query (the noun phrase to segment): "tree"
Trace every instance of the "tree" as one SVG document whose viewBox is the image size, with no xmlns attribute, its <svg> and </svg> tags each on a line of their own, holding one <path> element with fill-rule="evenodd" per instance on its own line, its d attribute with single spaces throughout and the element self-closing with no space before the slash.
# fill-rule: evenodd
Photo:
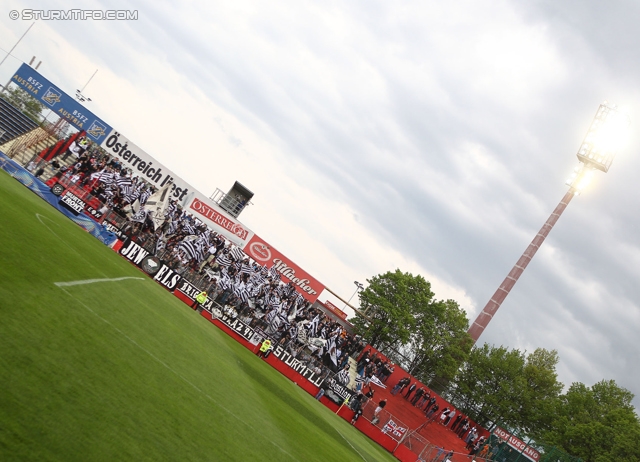
<svg viewBox="0 0 640 462">
<path fill-rule="evenodd" d="M 420 380 L 428 384 L 436 377 L 449 379 L 453 377 L 471 349 L 472 341 L 467 333 L 468 321 L 466 314 L 454 300 L 435 300 L 430 284 L 420 275 L 416 276 L 397 270 L 376 276 L 368 281 L 369 285 L 360 295 L 360 306 L 370 319 L 358 315 L 352 321 L 356 330 L 367 342 L 376 348 L 384 351 L 391 358 L 399 363 Z"/>
<path fill-rule="evenodd" d="M 534 438 L 550 428 L 557 399 L 562 390 L 562 385 L 557 379 L 556 366 L 559 360 L 557 352 L 539 348 L 529 355 L 516 349 L 510 350 L 505 347 L 496 347 L 485 344 L 472 350 L 467 361 L 464 365 L 453 383 L 452 392 L 456 405 L 483 425 L 491 422 L 502 423 L 514 429 L 520 430 Z"/>
<path fill-rule="evenodd" d="M 41 113 L 43 109 L 43 105 L 28 93 L 20 88 L 15 87 L 7 90 L 6 93 L 2 93 L 1 96 L 34 121 L 39 123 L 41 118 Z"/>
<path fill-rule="evenodd" d="M 411 335 L 410 340 L 412 359 L 409 368 L 409 372 L 423 381 L 430 384 L 437 378 L 447 382 L 454 378 L 461 364 L 465 363 L 474 342 L 467 333 L 469 323 L 465 313 L 454 300 L 440 300 L 429 303 L 424 310 L 416 313 L 416 326 Z"/>
<path fill-rule="evenodd" d="M 556 407 L 552 428 L 543 436 L 546 443 L 558 446 L 567 452 L 588 462 L 622 461 L 628 462 L 640 460 L 640 424 L 631 402 L 634 396 L 631 392 L 618 386 L 613 380 L 603 380 L 590 388 L 581 383 L 573 383 L 565 395 L 561 396 Z"/>
<path fill-rule="evenodd" d="M 430 289 L 430 283 L 420 276 L 414 276 L 408 273 L 403 273 L 399 269 L 395 271 L 375 276 L 367 281 L 369 286 L 360 293 L 360 310 L 366 313 L 370 321 L 358 314 L 352 321 L 356 332 L 375 348 L 380 349 L 391 347 L 397 348 L 407 343 L 416 325 L 415 311 L 430 303 L 434 295 Z"/>
</svg>

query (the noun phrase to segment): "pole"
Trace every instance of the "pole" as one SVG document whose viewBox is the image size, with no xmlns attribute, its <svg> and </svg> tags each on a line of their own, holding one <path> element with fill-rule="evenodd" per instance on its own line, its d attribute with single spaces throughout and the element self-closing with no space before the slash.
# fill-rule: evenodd
<svg viewBox="0 0 640 462">
<path fill-rule="evenodd" d="M 85 89 L 96 74 L 98 71 L 98 69 L 95 70 L 95 71 L 84 86 L 80 89 L 80 94 Z"/>
<path fill-rule="evenodd" d="M 4 62 L 8 56 L 10 56 L 13 51 L 33 26 L 35 24 L 35 20 L 18 40 L 7 54 L 0 62 L 0 67 Z"/>
<path fill-rule="evenodd" d="M 33 26 L 35 24 L 35 20 L 18 40 L 7 54 L 0 62 L 0 67 L 4 62 L 8 56 L 10 56 L 13 51 Z M 4 86 L 0 92 L 0 93 L 4 93 L 8 86 L 11 82 L 11 77 L 5 86 Z"/>
<path fill-rule="evenodd" d="M 347 397 L 342 403 L 339 407 L 335 414 L 337 415 L 343 407 L 343 406 L 348 405 L 349 405 L 349 397 Z"/>
<path fill-rule="evenodd" d="M 344 305 L 343 310 L 346 308 L 348 303 L 351 303 L 351 299 L 356 296 L 357 293 L 361 290 L 362 290 L 362 284 L 358 285 L 357 283 L 356 285 L 356 290 L 346 303 Z M 349 306 L 351 306 L 350 304 Z"/>
<path fill-rule="evenodd" d="M 364 313 L 351 305 L 328 287 L 324 286 L 325 290 L 326 290 L 335 296 L 342 302 L 343 302 L 357 313 L 366 319 L 371 322 L 371 319 Z"/>
<path fill-rule="evenodd" d="M 468 331 L 475 344 L 479 338 L 527 266 L 573 197 L 575 189 L 571 188 L 565 195 L 512 269 L 473 323 Z"/>
</svg>

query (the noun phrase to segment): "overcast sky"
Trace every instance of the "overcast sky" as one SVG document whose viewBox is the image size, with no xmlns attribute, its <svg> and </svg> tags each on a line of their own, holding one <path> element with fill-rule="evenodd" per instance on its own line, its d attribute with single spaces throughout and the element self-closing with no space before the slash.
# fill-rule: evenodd
<svg viewBox="0 0 640 462">
<path fill-rule="evenodd" d="M 355 292 L 354 283 L 394 269 L 421 274 L 432 283 L 437 299 L 456 299 L 473 321 L 567 191 L 565 180 L 578 164 L 576 153 L 601 101 L 616 102 L 631 118 L 630 138 L 607 174 L 598 173 L 587 191 L 573 200 L 479 341 L 531 351 L 538 347 L 559 350 L 559 378 L 566 384 L 611 379 L 640 396 L 640 274 L 639 197 L 640 31 L 637 26 L 640 4 L 636 1 L 416 1 L 394 2 L 364 1 L 252 1 L 216 2 L 196 0 L 189 2 L 83 2 L 84 7 L 138 10 L 138 21 L 38 21 L 0 68 L 0 80 L 5 83 L 24 60 L 43 60 L 39 72 L 71 95 L 99 70 L 85 90 L 93 112 L 208 196 L 217 188 L 227 191 L 237 179 L 256 195 L 241 217 L 244 224 L 346 300 Z M 2 58 L 29 26 L 29 21 L 9 19 L 9 11 L 38 7 L 31 2 L 8 0 L 0 13 L 0 52 Z M 73 9 L 75 2 L 51 1 L 48 8 Z"/>
</svg>

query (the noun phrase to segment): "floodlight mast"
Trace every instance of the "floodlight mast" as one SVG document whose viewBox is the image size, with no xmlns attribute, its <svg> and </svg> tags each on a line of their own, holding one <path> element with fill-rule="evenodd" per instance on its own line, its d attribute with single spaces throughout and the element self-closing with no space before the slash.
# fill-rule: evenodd
<svg viewBox="0 0 640 462">
<path fill-rule="evenodd" d="M 616 106 L 610 105 L 605 101 L 599 108 L 588 132 L 577 154 L 578 159 L 581 163 L 567 183 L 569 189 L 560 202 L 496 291 L 468 330 L 475 344 L 518 280 L 543 242 L 574 196 L 579 195 L 581 191 L 588 183 L 593 173 L 597 169 L 606 173 L 610 167 L 621 140 L 624 130 L 628 125 L 628 119 L 616 110 Z"/>
</svg>

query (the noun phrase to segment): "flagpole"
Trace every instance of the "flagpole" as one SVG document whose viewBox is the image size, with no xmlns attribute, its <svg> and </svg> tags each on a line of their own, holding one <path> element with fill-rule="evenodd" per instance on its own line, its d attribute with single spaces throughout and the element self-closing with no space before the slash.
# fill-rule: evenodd
<svg viewBox="0 0 640 462">
<path fill-rule="evenodd" d="M 336 412 L 336 416 L 337 415 L 344 405 L 348 403 L 348 398 L 344 400 L 342 404 L 341 404 Z"/>
</svg>

